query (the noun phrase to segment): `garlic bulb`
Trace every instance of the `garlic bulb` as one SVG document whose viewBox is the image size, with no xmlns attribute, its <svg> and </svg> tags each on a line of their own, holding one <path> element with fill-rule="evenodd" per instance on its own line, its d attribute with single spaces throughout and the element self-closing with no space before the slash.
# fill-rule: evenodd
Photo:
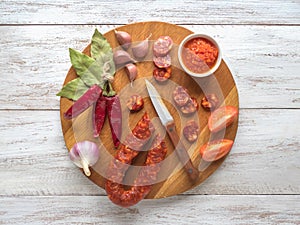
<svg viewBox="0 0 300 225">
<path fill-rule="evenodd" d="M 83 168 L 84 172 L 86 176 L 90 176 L 91 174 L 89 167 L 90 166 L 92 166 L 98 161 L 99 157 L 99 150 L 97 145 L 93 142 L 87 141 L 82 141 L 84 142 L 79 142 L 75 144 L 72 148 L 69 153 L 70 158 L 74 164 L 80 168 Z"/>
</svg>

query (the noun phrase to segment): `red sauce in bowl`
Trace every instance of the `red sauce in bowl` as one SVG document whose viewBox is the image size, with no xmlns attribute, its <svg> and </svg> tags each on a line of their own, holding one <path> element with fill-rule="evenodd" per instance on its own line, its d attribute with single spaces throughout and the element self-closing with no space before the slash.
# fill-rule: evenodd
<svg viewBox="0 0 300 225">
<path fill-rule="evenodd" d="M 210 41 L 204 38 L 197 37 L 190 40 L 185 44 L 183 49 L 182 52 L 182 59 L 185 66 L 191 71 L 195 73 L 202 73 L 206 72 L 214 66 L 217 60 L 218 56 L 218 48 Z"/>
</svg>

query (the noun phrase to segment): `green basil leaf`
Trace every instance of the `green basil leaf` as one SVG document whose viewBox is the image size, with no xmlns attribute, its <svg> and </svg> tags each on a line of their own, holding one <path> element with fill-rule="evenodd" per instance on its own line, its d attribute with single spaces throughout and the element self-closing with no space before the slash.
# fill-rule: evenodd
<svg viewBox="0 0 300 225">
<path fill-rule="evenodd" d="M 102 65 L 96 62 L 96 60 L 76 50 L 69 48 L 71 62 L 77 74 L 87 86 L 91 86 L 95 84 L 97 84 L 101 87 L 103 87 L 103 81 L 101 78 L 102 70 Z"/>
<path fill-rule="evenodd" d="M 80 78 L 77 78 L 69 82 L 63 87 L 59 93 L 57 93 L 57 96 L 65 97 L 67 98 L 75 101 L 79 99 L 89 88 Z"/>
</svg>

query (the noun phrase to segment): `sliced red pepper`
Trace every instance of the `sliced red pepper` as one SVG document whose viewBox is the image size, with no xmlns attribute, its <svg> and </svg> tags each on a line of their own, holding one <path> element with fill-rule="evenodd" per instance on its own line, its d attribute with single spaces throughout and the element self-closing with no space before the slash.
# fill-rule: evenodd
<svg viewBox="0 0 300 225">
<path fill-rule="evenodd" d="M 97 85 L 93 85 L 75 102 L 74 103 L 64 114 L 64 118 L 67 119 L 71 119 L 77 116 L 83 112 L 87 109 L 94 103 L 98 100 L 99 97 L 102 93 L 102 89 Z"/>
<path fill-rule="evenodd" d="M 122 125 L 122 113 L 120 100 L 118 96 L 119 95 L 117 95 L 110 97 L 106 97 L 107 110 L 107 114 L 109 119 L 109 122 L 111 130 L 112 137 L 114 145 L 117 148 L 119 146 L 121 137 Z"/>
<path fill-rule="evenodd" d="M 223 157 L 231 150 L 233 143 L 233 141 L 231 140 L 225 139 L 221 139 L 219 140 L 215 140 L 207 143 L 200 148 L 200 153 L 202 157 L 202 159 L 209 162 L 211 161 L 215 161 Z"/>
<path fill-rule="evenodd" d="M 105 97 L 101 95 L 98 99 L 96 103 L 94 104 L 93 121 L 93 127 L 94 137 L 98 137 L 101 131 L 105 121 L 106 115 L 106 99 Z"/>
</svg>

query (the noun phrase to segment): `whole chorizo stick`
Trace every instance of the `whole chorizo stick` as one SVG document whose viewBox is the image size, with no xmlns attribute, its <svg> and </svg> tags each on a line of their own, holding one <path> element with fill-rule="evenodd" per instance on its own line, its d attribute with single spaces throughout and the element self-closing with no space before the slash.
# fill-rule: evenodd
<svg viewBox="0 0 300 225">
<path fill-rule="evenodd" d="M 109 198 L 113 203 L 123 207 L 129 207 L 136 204 L 140 201 L 150 192 L 152 185 L 148 185 L 154 183 L 155 183 L 160 167 L 160 163 L 165 157 L 167 152 L 167 148 L 164 140 L 157 136 L 150 150 L 148 151 L 146 160 L 144 164 L 144 167 L 140 170 L 138 175 L 135 181 L 133 186 L 126 190 L 124 189 L 124 185 L 108 180 L 105 185 L 105 188 Z"/>
</svg>

